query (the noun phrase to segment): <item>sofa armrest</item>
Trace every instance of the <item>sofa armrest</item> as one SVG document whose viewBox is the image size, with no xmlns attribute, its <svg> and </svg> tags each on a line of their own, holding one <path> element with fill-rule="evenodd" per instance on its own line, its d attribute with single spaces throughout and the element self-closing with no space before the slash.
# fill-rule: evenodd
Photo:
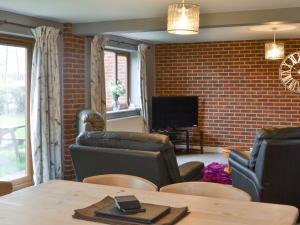
<svg viewBox="0 0 300 225">
<path fill-rule="evenodd" d="M 232 150 L 230 153 L 230 154 L 229 158 L 234 161 L 235 161 L 241 165 L 248 168 L 249 167 L 249 163 L 250 151 L 244 151 Z"/>
<path fill-rule="evenodd" d="M 203 176 L 202 171 L 204 167 L 204 163 L 195 161 L 193 162 L 188 162 L 183 164 L 179 166 L 180 175 L 182 179 L 184 182 L 189 181 L 200 181 L 200 180 L 202 177 Z"/>
<path fill-rule="evenodd" d="M 254 201 L 260 201 L 260 195 L 263 188 L 258 179 L 254 171 L 253 171 L 249 168 L 232 159 L 233 158 L 229 158 L 229 162 L 231 166 L 232 170 L 233 187 L 236 187 L 249 193 Z"/>
</svg>

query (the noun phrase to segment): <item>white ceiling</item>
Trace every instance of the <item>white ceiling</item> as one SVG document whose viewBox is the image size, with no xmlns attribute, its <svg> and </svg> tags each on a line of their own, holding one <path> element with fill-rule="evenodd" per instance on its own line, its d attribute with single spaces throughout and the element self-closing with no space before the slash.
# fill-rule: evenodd
<svg viewBox="0 0 300 225">
<path fill-rule="evenodd" d="M 180 0 L 0 0 L 0 10 L 3 10 L 32 16 L 54 20 L 60 22 L 69 22 L 78 23 L 83 22 L 106 21 L 144 18 L 161 17 L 166 16 L 168 4 L 182 1 Z M 270 9 L 300 7 L 300 0 L 186 0 L 189 2 L 200 3 L 202 13 L 229 12 L 238 11 Z"/>
<path fill-rule="evenodd" d="M 238 27 L 224 27 L 216 28 L 200 29 L 200 33 L 196 35 L 176 35 L 170 34 L 165 31 L 144 32 L 130 33 L 112 33 L 115 35 L 121 36 L 132 39 L 140 40 L 152 43 L 190 43 L 219 41 L 248 40 L 256 40 L 273 39 L 273 33 L 269 31 L 265 28 L 266 31 L 254 31 L 253 28 L 257 29 L 257 26 L 240 26 Z M 291 30 L 277 32 L 276 35 L 277 39 L 283 39 L 300 38 L 300 23 L 291 25 L 295 27 L 295 29 Z"/>
</svg>

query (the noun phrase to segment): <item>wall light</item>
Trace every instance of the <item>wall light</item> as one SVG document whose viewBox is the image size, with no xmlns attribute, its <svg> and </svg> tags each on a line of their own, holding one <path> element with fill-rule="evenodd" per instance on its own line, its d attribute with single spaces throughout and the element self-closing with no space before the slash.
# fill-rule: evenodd
<svg viewBox="0 0 300 225">
<path fill-rule="evenodd" d="M 265 43 L 265 59 L 270 60 L 274 60 L 283 59 L 285 55 L 284 43 L 282 42 L 277 42 L 276 44 L 276 36 L 275 31 L 276 33 L 276 28 L 273 28 L 274 34 L 274 40 L 273 42 L 269 42 Z"/>
</svg>

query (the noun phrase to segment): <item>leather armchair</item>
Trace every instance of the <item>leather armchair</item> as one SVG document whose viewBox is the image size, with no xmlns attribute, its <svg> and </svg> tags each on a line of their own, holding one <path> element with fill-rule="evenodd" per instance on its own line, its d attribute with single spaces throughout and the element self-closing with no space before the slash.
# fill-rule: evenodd
<svg viewBox="0 0 300 225">
<path fill-rule="evenodd" d="M 191 162 L 178 166 L 172 143 L 167 136 L 158 134 L 149 134 L 126 132 L 83 132 L 77 137 L 76 144 L 70 146 L 71 154 L 77 180 L 81 181 L 85 178 L 91 176 L 105 174 L 124 174 L 138 176 L 146 179 L 154 183 L 159 187 L 169 184 L 179 182 L 200 180 L 202 176 L 202 170 L 205 165 L 201 162 Z"/>
<path fill-rule="evenodd" d="M 258 201 L 272 203 L 293 205 L 300 208 L 300 162 L 300 128 L 283 128 L 279 129 L 263 129 L 258 132 L 253 146 L 253 150 L 248 155 L 242 152 L 232 150 L 228 161 L 232 168 L 232 172 L 233 186 L 241 189 L 249 193 L 254 201 Z"/>
</svg>

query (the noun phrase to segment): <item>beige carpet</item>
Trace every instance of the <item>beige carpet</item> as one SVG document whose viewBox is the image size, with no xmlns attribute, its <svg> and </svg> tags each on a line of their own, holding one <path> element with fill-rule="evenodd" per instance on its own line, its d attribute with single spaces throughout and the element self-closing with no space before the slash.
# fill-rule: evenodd
<svg viewBox="0 0 300 225">
<path fill-rule="evenodd" d="M 224 163 L 228 163 L 228 158 L 225 157 L 222 153 L 216 152 L 206 152 L 203 154 L 197 153 L 199 152 L 193 152 L 195 153 L 190 153 L 177 155 L 177 160 L 179 165 L 180 165 L 187 162 L 194 161 L 200 161 L 204 163 L 205 165 L 206 166 L 213 162 Z"/>
</svg>

